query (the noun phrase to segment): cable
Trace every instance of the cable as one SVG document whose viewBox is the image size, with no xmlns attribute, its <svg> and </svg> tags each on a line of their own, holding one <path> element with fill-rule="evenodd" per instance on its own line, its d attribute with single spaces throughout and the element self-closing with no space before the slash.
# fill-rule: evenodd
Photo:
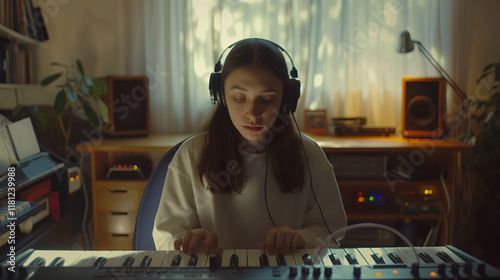
<svg viewBox="0 0 500 280">
<path fill-rule="evenodd" d="M 80 168 L 82 172 L 81 180 L 83 192 L 84 194 L 84 203 L 85 201 L 84 208 L 84 216 L 83 214 L 81 229 L 82 227 L 82 232 L 84 239 L 84 245 L 86 249 L 91 247 L 90 244 L 89 238 L 87 234 L 86 227 L 86 222 L 88 210 L 88 196 L 84 179 L 83 158 L 83 156 L 80 156 Z"/>
<path fill-rule="evenodd" d="M 412 243 L 402 234 L 398 231 L 391 227 L 385 225 L 372 223 L 363 223 L 359 224 L 355 224 L 344 227 L 336 231 L 328 236 L 325 243 L 322 244 L 331 244 L 331 239 L 336 240 L 335 236 L 341 233 L 345 234 L 345 232 L 350 230 L 362 228 L 379 228 L 387 230 L 395 234 L 403 240 L 411 248 L 414 253 L 416 257 L 417 263 L 420 263 L 420 258 L 419 260 L 418 254 Z M 318 250 L 318 252 L 327 247 L 320 246 L 322 247 Z M 315 256 L 315 262 L 317 261 L 316 260 L 319 256 L 319 254 Z"/>
<path fill-rule="evenodd" d="M 300 140 L 305 159 L 306 159 L 306 164 L 308 169 L 310 182 L 310 186 L 312 194 L 320 212 L 321 216 L 326 228 L 330 234 L 332 233 L 328 226 L 328 225 L 324 217 L 324 215 L 320 205 L 318 201 L 314 191 L 312 179 L 312 175 L 307 155 L 303 142 L 301 135 L 300 129 L 293 113 L 291 113 L 293 119 L 298 131 L 299 135 L 299 140 Z M 338 242 L 336 238 L 334 238 L 335 241 L 339 248 L 341 247 L 339 242 Z"/>
<path fill-rule="evenodd" d="M 266 148 L 266 164 L 265 175 L 264 188 L 264 192 L 266 208 L 268 213 L 268 215 L 271 221 L 275 228 L 277 226 L 274 221 L 272 217 L 270 212 L 268 203 L 267 198 L 267 183 L 268 165 L 268 152 Z"/>
</svg>

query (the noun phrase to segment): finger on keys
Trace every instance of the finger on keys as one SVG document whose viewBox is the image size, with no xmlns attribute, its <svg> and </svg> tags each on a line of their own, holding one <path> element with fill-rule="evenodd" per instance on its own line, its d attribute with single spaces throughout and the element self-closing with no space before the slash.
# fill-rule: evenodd
<svg viewBox="0 0 500 280">
<path fill-rule="evenodd" d="M 290 252 L 290 250 L 294 250 L 296 248 L 292 248 L 292 241 L 295 234 L 292 230 L 285 232 L 285 235 L 283 245 L 283 254 L 289 254 Z"/>
<path fill-rule="evenodd" d="M 205 253 L 208 254 L 215 252 L 215 250 L 218 246 L 218 238 L 216 233 L 212 232 L 208 232 L 206 235 L 205 249 Z"/>
<path fill-rule="evenodd" d="M 194 233 L 193 234 L 191 240 L 189 244 L 188 253 L 190 256 L 194 256 L 202 244 L 206 239 L 207 232 L 205 231 L 207 230 L 201 230 Z"/>
<path fill-rule="evenodd" d="M 290 245 L 289 242 L 287 245 L 286 242 L 286 237 L 288 233 L 292 233 L 286 228 L 281 228 L 277 231 L 276 236 L 276 242 L 274 250 L 274 253 L 278 255 L 279 254 L 283 254 L 284 251 L 287 250 Z"/>
<path fill-rule="evenodd" d="M 174 249 L 177 250 L 181 250 L 181 246 L 183 242 L 183 240 L 184 239 L 180 238 L 174 241 Z"/>
<path fill-rule="evenodd" d="M 276 234 L 278 230 L 278 228 L 274 228 L 270 230 L 267 235 L 267 254 L 272 255 L 274 251 L 276 242 Z"/>
<path fill-rule="evenodd" d="M 193 232 L 191 231 L 187 231 L 184 235 L 184 237 L 182 241 L 182 249 L 184 253 L 188 253 L 189 245 L 190 245 L 193 234 Z"/>
<path fill-rule="evenodd" d="M 305 242 L 304 238 L 300 235 L 300 233 L 295 232 L 293 236 L 293 238 L 290 247 L 291 250 L 294 250 L 298 248 L 302 248 L 305 246 Z"/>
</svg>

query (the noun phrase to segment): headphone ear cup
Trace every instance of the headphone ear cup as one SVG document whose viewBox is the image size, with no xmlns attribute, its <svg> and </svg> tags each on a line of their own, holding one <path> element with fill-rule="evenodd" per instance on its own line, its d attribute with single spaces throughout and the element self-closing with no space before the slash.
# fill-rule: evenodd
<svg viewBox="0 0 500 280">
<path fill-rule="evenodd" d="M 215 105 L 217 102 L 218 92 L 220 88 L 219 84 L 220 82 L 220 73 L 216 72 L 212 72 L 210 76 L 209 83 L 209 89 L 210 93 L 211 103 Z"/>
<path fill-rule="evenodd" d="M 294 113 L 296 110 L 298 102 L 298 100 L 300 97 L 300 92 L 301 84 L 299 79 L 293 78 L 294 79 L 290 79 L 289 85 L 289 89 L 287 93 L 286 102 L 284 103 L 285 107 L 285 112 L 286 114 L 290 113 Z"/>
</svg>

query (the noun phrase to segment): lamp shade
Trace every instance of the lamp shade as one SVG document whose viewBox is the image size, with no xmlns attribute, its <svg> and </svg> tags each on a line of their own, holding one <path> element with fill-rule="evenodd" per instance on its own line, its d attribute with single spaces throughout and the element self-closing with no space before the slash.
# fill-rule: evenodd
<svg viewBox="0 0 500 280">
<path fill-rule="evenodd" d="M 398 50 L 399 53 L 408 53 L 414 50 L 414 45 L 409 32 L 407 31 L 403 31 L 400 35 L 400 44 Z"/>
</svg>

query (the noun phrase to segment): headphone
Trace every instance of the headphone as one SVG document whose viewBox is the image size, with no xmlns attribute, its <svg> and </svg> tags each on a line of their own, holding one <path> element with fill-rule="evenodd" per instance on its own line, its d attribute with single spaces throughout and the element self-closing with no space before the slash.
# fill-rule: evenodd
<svg viewBox="0 0 500 280">
<path fill-rule="evenodd" d="M 283 99 L 280 111 L 285 114 L 287 114 L 295 112 L 300 94 L 300 89 L 301 85 L 298 76 L 298 72 L 291 57 L 286 50 L 279 45 L 269 40 L 258 38 L 251 38 L 254 39 L 264 41 L 274 45 L 277 49 L 286 54 L 292 64 L 292 68 L 290 72 L 291 77 L 287 86 L 283 91 Z M 221 75 L 223 65 L 222 65 L 221 61 L 225 52 L 239 43 L 249 39 L 243 39 L 228 46 L 221 54 L 215 65 L 214 70 L 210 75 L 209 86 L 211 102 L 213 104 L 219 103 L 225 107 L 227 107 L 224 94 L 224 87 Z"/>
</svg>

